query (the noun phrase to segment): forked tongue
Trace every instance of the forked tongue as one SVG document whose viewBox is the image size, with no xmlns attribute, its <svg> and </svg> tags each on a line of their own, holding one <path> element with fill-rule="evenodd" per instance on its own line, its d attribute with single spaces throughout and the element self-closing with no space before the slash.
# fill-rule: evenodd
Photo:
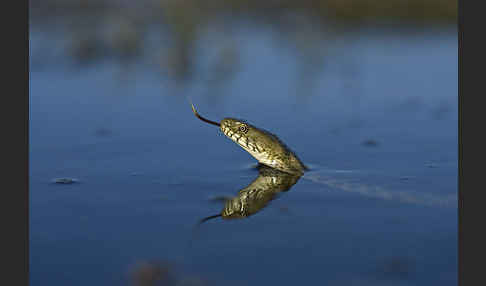
<svg viewBox="0 0 486 286">
<path fill-rule="evenodd" d="M 207 119 L 198 114 L 198 113 L 195 108 L 193 104 L 191 103 L 192 110 L 196 117 L 200 119 L 200 120 L 210 124 L 215 125 L 219 127 L 220 125 L 221 124 Z"/>
</svg>

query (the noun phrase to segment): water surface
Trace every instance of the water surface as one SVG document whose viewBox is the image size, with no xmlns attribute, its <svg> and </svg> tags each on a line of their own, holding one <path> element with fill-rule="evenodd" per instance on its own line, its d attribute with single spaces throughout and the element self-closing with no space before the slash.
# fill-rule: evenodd
<svg viewBox="0 0 486 286">
<path fill-rule="evenodd" d="M 179 88 L 142 64 L 135 65 L 130 73 L 120 74 L 118 64 L 109 61 L 77 70 L 56 65 L 40 68 L 31 60 L 30 88 L 30 278 L 32 285 L 127 285 L 132 266 L 141 261 L 167 261 L 176 264 L 182 275 L 201 277 L 211 285 L 295 285 L 299 283 L 326 285 L 457 285 L 457 279 L 457 84 L 457 41 L 455 33 L 424 33 L 397 35 L 365 33 L 346 35 L 333 44 L 322 68 L 302 75 L 302 61 L 265 32 L 239 33 L 239 70 L 217 88 L 200 79 Z M 210 199 L 220 196 L 234 196 L 258 176 L 254 159 L 215 128 L 196 119 L 189 108 L 188 97 L 192 99 L 201 114 L 213 120 L 229 117 L 243 118 L 278 135 L 311 169 L 290 189 L 257 213 L 245 219 L 229 220 L 213 219 L 202 225 L 190 249 L 189 242 L 198 219 L 221 212 L 223 205 Z M 50 180 L 64 177 L 79 179 L 76 184 L 54 184 Z"/>
</svg>

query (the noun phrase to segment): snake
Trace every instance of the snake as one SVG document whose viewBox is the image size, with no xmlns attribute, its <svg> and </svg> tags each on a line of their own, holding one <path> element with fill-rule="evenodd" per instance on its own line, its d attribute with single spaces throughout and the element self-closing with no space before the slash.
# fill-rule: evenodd
<svg viewBox="0 0 486 286">
<path fill-rule="evenodd" d="M 224 135 L 240 146 L 256 159 L 259 163 L 283 172 L 298 176 L 302 176 L 308 169 L 291 149 L 285 144 L 274 134 L 266 130 L 257 127 L 249 123 L 245 120 L 230 117 L 222 119 L 219 123 L 202 117 L 197 111 L 191 102 L 192 110 L 197 118 L 209 124 L 218 126 Z"/>
<path fill-rule="evenodd" d="M 224 218 L 239 217 L 246 217 L 254 212 L 248 212 L 242 208 L 246 201 L 246 206 L 253 204 L 259 206 L 268 204 L 269 199 L 263 196 L 249 196 L 250 192 L 256 194 L 265 190 L 270 194 L 289 188 L 299 180 L 309 169 L 288 146 L 283 143 L 276 135 L 266 130 L 257 127 L 244 120 L 230 117 L 222 119 L 219 123 L 208 119 L 200 115 L 191 102 L 192 111 L 197 118 L 209 124 L 218 126 L 222 133 L 245 150 L 261 164 L 269 168 L 260 168 L 260 176 L 246 188 L 242 189 L 235 198 L 227 201 L 225 207 L 221 213 L 204 219 L 205 220 L 220 216 Z M 388 190 L 379 186 L 375 186 L 339 180 L 332 176 L 332 170 L 330 175 L 315 173 L 306 174 L 304 178 L 332 189 L 336 189 L 347 192 L 357 193 L 363 196 L 387 200 L 392 200 L 420 205 L 448 207 L 457 207 L 457 194 L 450 194 L 443 196 L 420 192 Z M 273 181 L 284 178 L 282 182 L 296 181 L 292 184 L 262 184 L 266 179 L 271 177 Z M 270 175 L 270 169 L 277 171 Z M 257 198 L 261 198 L 259 204 Z M 263 207 L 255 207 L 259 210 Z"/>
</svg>

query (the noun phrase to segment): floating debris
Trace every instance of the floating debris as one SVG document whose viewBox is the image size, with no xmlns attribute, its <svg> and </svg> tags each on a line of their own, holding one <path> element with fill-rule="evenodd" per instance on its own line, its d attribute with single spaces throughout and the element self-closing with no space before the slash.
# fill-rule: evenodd
<svg viewBox="0 0 486 286">
<path fill-rule="evenodd" d="M 363 147 L 364 146 L 369 147 L 376 147 L 380 144 L 375 140 L 371 139 L 369 139 L 362 142 Z"/>
<path fill-rule="evenodd" d="M 52 180 L 53 183 L 60 184 L 71 184 L 78 183 L 79 181 L 78 179 L 72 178 L 56 178 Z"/>
<path fill-rule="evenodd" d="M 201 286 L 212 285 L 206 278 L 185 273 L 182 273 L 176 269 L 176 264 L 166 261 L 141 261 L 134 266 L 130 274 L 131 281 L 130 285 L 135 286 L 163 286 L 161 285 L 170 286 Z"/>
<path fill-rule="evenodd" d="M 138 264 L 134 270 L 132 274 L 132 286 L 144 286 L 167 285 L 176 285 L 176 279 L 172 271 L 172 267 L 169 263 L 149 262 L 143 262 Z"/>
</svg>

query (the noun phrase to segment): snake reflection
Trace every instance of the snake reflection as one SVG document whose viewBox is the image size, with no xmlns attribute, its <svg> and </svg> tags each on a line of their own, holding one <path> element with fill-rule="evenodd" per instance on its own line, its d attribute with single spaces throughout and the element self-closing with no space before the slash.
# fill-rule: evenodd
<svg viewBox="0 0 486 286">
<path fill-rule="evenodd" d="M 257 166 L 259 174 L 258 177 L 247 186 L 239 191 L 237 196 L 230 199 L 226 200 L 224 207 L 220 214 L 207 217 L 201 220 L 200 224 L 208 220 L 220 217 L 224 219 L 235 219 L 248 217 L 258 212 L 267 206 L 269 202 L 277 198 L 280 193 L 288 191 L 294 185 L 298 182 L 301 176 L 291 174 L 280 171 L 261 164 Z"/>
</svg>

